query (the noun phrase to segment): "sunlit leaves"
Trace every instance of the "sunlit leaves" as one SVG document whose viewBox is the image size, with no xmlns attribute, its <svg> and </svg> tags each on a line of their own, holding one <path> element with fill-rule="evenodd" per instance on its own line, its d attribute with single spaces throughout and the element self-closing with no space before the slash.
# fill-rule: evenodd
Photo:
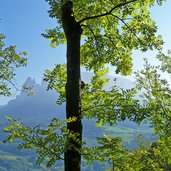
<svg viewBox="0 0 171 171">
<path fill-rule="evenodd" d="M 66 150 L 71 148 L 70 144 L 67 142 L 67 138 L 71 138 L 75 140 L 76 142 L 80 143 L 78 138 L 78 134 L 68 130 L 66 127 L 66 124 L 77 120 L 78 119 L 74 117 L 64 121 L 60 121 L 59 119 L 55 118 L 52 120 L 47 128 L 43 127 L 40 125 L 38 125 L 33 128 L 27 127 L 21 124 L 20 122 L 13 119 L 9 117 L 6 117 L 7 119 L 10 123 L 8 127 L 4 128 L 4 132 L 8 132 L 9 136 L 7 138 L 4 142 L 8 142 L 12 143 L 15 139 L 19 139 L 22 141 L 21 142 L 18 146 L 19 149 L 23 149 L 35 150 L 38 155 L 38 157 L 36 163 L 39 164 L 45 163 L 47 167 L 51 167 L 57 160 L 63 160 L 63 155 Z"/>
<path fill-rule="evenodd" d="M 146 105 L 147 111 L 149 111 L 146 116 L 151 122 L 153 127 L 156 134 L 163 134 L 171 136 L 170 135 L 171 130 L 170 132 L 171 116 L 171 108 L 170 110 L 171 102 L 171 91 L 170 86 L 167 80 L 161 77 L 161 70 L 164 71 L 163 68 L 164 67 L 160 68 L 160 66 L 152 66 L 148 63 L 147 59 L 146 61 L 144 70 L 140 70 L 142 71 L 136 73 L 137 83 L 137 87 L 144 90 L 143 97 L 142 95 L 143 100 Z M 165 56 L 163 56 L 163 65 L 165 64 L 165 60 L 170 58 L 165 58 Z M 161 60 L 162 62 L 162 58 L 158 58 Z"/>
<path fill-rule="evenodd" d="M 132 62 L 131 58 L 132 50 L 137 49 L 144 51 L 155 49 L 161 49 L 161 45 L 163 44 L 161 37 L 156 35 L 157 29 L 155 22 L 150 18 L 149 8 L 155 4 L 155 0 L 143 0 L 127 1 L 123 0 L 103 1 L 99 0 L 95 1 L 89 0 L 83 1 L 79 1 L 73 0 L 74 7 L 73 8 L 73 15 L 77 22 L 78 21 L 81 26 L 83 30 L 82 38 L 83 37 L 81 52 L 81 65 L 86 67 L 88 70 L 102 68 L 107 63 L 117 67 L 116 72 L 125 75 L 131 74 Z M 59 29 L 52 29 L 48 30 L 44 37 L 51 39 L 52 46 L 55 46 L 65 42 L 64 34 L 62 30 L 61 19 L 61 2 L 55 0 L 47 0 L 50 6 L 49 15 L 53 18 L 57 19 Z M 163 0 L 157 1 L 160 6 L 162 4 Z M 62 1 L 63 5 L 66 1 Z M 102 16 L 101 14 L 107 14 Z"/>
<path fill-rule="evenodd" d="M 55 47 L 54 48 L 59 45 L 62 44 L 66 43 L 65 36 L 63 32 L 62 33 L 61 28 L 57 27 L 54 29 L 50 29 L 45 31 L 47 32 L 41 35 L 45 38 L 48 38 L 51 42 L 51 47 Z"/>
<path fill-rule="evenodd" d="M 130 170 L 135 171 L 133 170 L 140 171 L 146 170 L 153 171 L 163 171 L 167 170 L 169 171 L 170 165 L 171 154 L 170 147 L 170 143 L 167 143 L 171 140 L 170 139 L 170 137 L 167 137 L 168 142 L 162 138 L 157 141 L 152 143 L 151 146 L 139 149 L 136 150 L 129 154 L 125 163 L 122 164 L 125 166 L 125 170 Z"/>
<path fill-rule="evenodd" d="M 15 69 L 21 66 L 25 66 L 27 60 L 23 57 L 28 54 L 26 53 L 28 52 L 24 51 L 18 54 L 17 52 L 16 54 L 16 47 L 14 46 L 5 47 L 4 40 L 5 36 L 2 34 L 0 34 L 0 95 L 10 96 L 11 95 L 10 86 L 11 85 L 15 87 L 12 81 L 15 75 Z"/>
<path fill-rule="evenodd" d="M 163 72 L 168 71 L 166 72 L 171 73 L 171 50 L 168 50 L 168 54 L 166 56 L 164 53 L 160 52 L 157 56 L 158 59 L 162 62 L 160 68 L 161 66 L 161 69 Z"/>
<path fill-rule="evenodd" d="M 82 101 L 82 115 L 90 119 L 95 118 L 97 119 L 97 125 L 101 124 L 108 123 L 112 125 L 116 123 L 116 121 L 124 120 L 127 118 L 132 119 L 130 120 L 135 120 L 135 117 L 137 117 L 137 121 L 141 122 L 143 117 L 141 118 L 138 119 L 139 114 L 140 110 L 143 114 L 143 110 L 138 100 L 136 100 L 135 96 L 137 92 L 134 88 L 126 90 L 119 88 L 115 85 L 115 82 L 110 88 L 106 89 L 105 87 L 109 81 L 106 76 L 106 71 L 108 71 L 104 69 L 102 70 L 97 71 L 99 72 L 95 72 L 95 74 L 92 78 L 90 84 L 86 86 L 83 92 Z"/>
<path fill-rule="evenodd" d="M 126 90 L 117 87 L 114 82 L 112 86 L 107 89 L 105 87 L 108 83 L 109 80 L 106 75 L 108 73 L 108 69 L 104 68 L 103 69 L 95 71 L 93 76 L 89 84 L 85 84 L 85 86 L 82 92 L 82 116 L 90 119 L 95 118 L 97 119 L 97 124 L 101 124 L 108 123 L 112 125 L 116 123 L 116 121 L 120 120 L 124 120 L 128 118 L 139 123 L 145 118 L 146 110 L 135 97 L 137 92 L 134 88 Z M 57 101 L 58 104 L 62 104 L 66 99 L 65 95 L 66 75 L 66 65 L 56 65 L 53 71 L 47 70 L 45 73 L 45 79 L 49 84 L 48 89 L 52 89 L 52 88 L 56 89 L 59 94 L 59 97 Z"/>
<path fill-rule="evenodd" d="M 83 156 L 88 163 L 91 164 L 95 161 L 105 162 L 111 165 L 112 165 L 113 170 L 115 168 L 124 168 L 123 162 L 124 163 L 126 158 L 128 154 L 127 155 L 127 150 L 123 147 L 121 138 L 113 137 L 112 137 L 108 135 L 104 135 L 104 137 L 97 138 L 97 140 L 98 146 L 89 148 L 83 148 Z"/>
<path fill-rule="evenodd" d="M 50 84 L 48 84 L 48 89 L 53 89 L 57 90 L 58 94 L 59 92 L 59 97 L 57 103 L 58 104 L 60 105 L 61 104 L 64 102 L 65 102 L 66 94 L 65 89 L 67 76 L 66 73 L 66 64 L 60 65 L 61 64 L 57 64 L 56 66 L 55 64 L 55 68 L 52 71 L 48 70 L 46 70 L 44 76 L 45 76 L 44 79 L 46 81 Z"/>
<path fill-rule="evenodd" d="M 152 171 L 169 171 L 171 167 L 171 142 L 170 144 L 171 137 L 170 136 L 166 136 L 160 137 L 157 141 L 152 143 L 147 146 L 140 146 L 142 147 L 135 150 L 129 151 L 122 146 L 122 142 L 120 138 L 108 136 L 108 135 L 103 136 L 105 137 L 97 138 L 98 144 L 98 146 L 89 148 L 83 148 L 83 156 L 89 164 L 93 164 L 93 161 L 97 161 L 110 164 L 111 168 L 110 170 L 125 171 L 145 171 L 143 170 Z"/>
</svg>

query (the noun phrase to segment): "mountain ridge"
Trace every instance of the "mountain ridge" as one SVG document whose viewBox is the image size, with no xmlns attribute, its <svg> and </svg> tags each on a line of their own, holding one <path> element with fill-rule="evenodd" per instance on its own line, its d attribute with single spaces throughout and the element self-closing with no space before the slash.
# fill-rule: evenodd
<svg viewBox="0 0 171 171">
<path fill-rule="evenodd" d="M 0 120 L 4 120 L 3 116 L 7 115 L 16 119 L 26 120 L 32 122 L 37 119 L 39 122 L 43 122 L 47 120 L 50 121 L 52 118 L 57 117 L 61 119 L 65 119 L 65 105 L 57 106 L 56 103 L 57 99 L 59 95 L 58 94 L 55 90 L 48 90 L 47 92 L 47 86 L 48 84 L 44 81 L 42 80 L 40 84 L 37 84 L 35 79 L 30 77 L 28 77 L 23 85 L 32 86 L 35 94 L 34 96 L 28 96 L 26 92 L 22 92 L 18 95 L 17 95 L 15 99 L 9 101 L 8 104 L 0 106 Z M 126 87 L 130 88 L 133 84 L 130 80 L 119 78 L 115 81 L 114 82 L 115 78 L 111 76 L 106 76 L 110 80 L 106 87 L 106 89 L 111 88 L 114 84 L 119 86 L 123 88 L 127 88 Z M 91 78 L 94 75 L 91 73 L 82 73 L 82 78 L 85 83 L 89 83 Z"/>
</svg>

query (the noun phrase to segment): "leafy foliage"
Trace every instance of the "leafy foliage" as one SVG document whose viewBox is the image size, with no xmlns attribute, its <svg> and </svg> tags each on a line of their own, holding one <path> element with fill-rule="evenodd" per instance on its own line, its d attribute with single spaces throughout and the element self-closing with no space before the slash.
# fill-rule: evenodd
<svg viewBox="0 0 171 171">
<path fill-rule="evenodd" d="M 12 143 L 14 139 L 20 139 L 23 141 L 18 146 L 19 149 L 24 149 L 35 150 L 36 152 L 39 156 L 36 162 L 36 164 L 40 164 L 44 162 L 45 162 L 47 167 L 51 167 L 57 160 L 63 160 L 63 155 L 66 150 L 71 148 L 67 141 L 66 137 L 69 137 L 76 140 L 77 142 L 77 134 L 68 130 L 66 127 L 66 123 L 69 122 L 73 122 L 77 119 L 75 117 L 71 118 L 66 121 L 63 121 L 63 122 L 56 118 L 53 119 L 47 129 L 42 127 L 39 125 L 33 128 L 27 127 L 22 125 L 22 124 L 15 120 L 9 117 L 7 117 L 7 119 L 10 123 L 10 125 L 4 129 L 4 131 L 9 133 L 9 134 L 8 138 L 3 142 L 8 142 Z"/>
<path fill-rule="evenodd" d="M 145 102 L 148 109 L 148 113 L 145 117 L 149 119 L 151 122 L 153 127 L 154 127 L 156 134 L 160 133 L 161 134 L 170 135 L 170 124 L 171 118 L 170 120 L 171 114 L 170 106 L 171 102 L 170 100 L 171 98 L 171 91 L 170 86 L 167 80 L 163 78 L 161 78 L 161 74 L 159 73 L 162 69 L 163 71 L 163 64 L 160 68 L 160 66 L 151 66 L 146 60 L 145 69 L 137 73 L 136 72 L 137 78 L 137 87 L 140 89 L 144 89 L 145 91 L 142 96 L 144 104 Z"/>
<path fill-rule="evenodd" d="M 63 65 L 57 64 L 53 70 L 54 71 L 46 70 L 44 76 L 44 80 L 48 82 L 48 89 L 47 87 L 48 91 L 50 89 L 54 89 L 59 93 L 59 97 L 57 103 L 57 104 L 61 105 L 62 103 L 66 101 L 66 95 L 65 88 L 67 76 L 66 73 L 66 66 L 64 63 Z"/>
<path fill-rule="evenodd" d="M 107 84 L 109 80 L 105 77 L 108 72 L 108 69 L 104 68 L 94 72 L 94 75 L 91 80 L 89 84 L 85 84 L 85 86 L 82 92 L 82 117 L 85 117 L 89 119 L 96 118 L 99 126 L 105 123 L 112 125 L 116 123 L 116 121 L 122 121 L 128 118 L 131 120 L 138 122 L 141 122 L 143 118 L 143 113 L 146 112 L 144 108 L 140 103 L 135 97 L 137 92 L 135 88 L 125 90 L 117 87 L 115 84 L 110 89 L 106 91 L 104 88 Z M 57 102 L 58 104 L 62 104 L 65 100 L 66 71 L 66 64 L 62 65 L 57 65 L 52 71 L 48 70 L 45 73 L 45 79 L 49 84 L 48 89 L 55 88 L 60 95 Z"/>
<path fill-rule="evenodd" d="M 144 51 L 155 49 L 161 49 L 161 44 L 163 44 L 161 37 L 162 36 L 156 37 L 157 27 L 154 22 L 150 17 L 149 8 L 153 6 L 156 0 L 135 0 L 129 1 L 121 0 L 103 1 L 99 0 L 95 1 L 90 0 L 82 1 L 73 0 L 73 15 L 76 20 L 81 26 L 83 30 L 83 35 L 82 33 L 83 40 L 81 50 L 81 63 L 89 70 L 98 70 L 99 68 L 103 68 L 106 63 L 109 63 L 113 66 L 117 66 L 116 72 L 126 75 L 131 73 L 132 63 L 131 54 L 132 56 L 132 50 L 136 49 L 140 49 Z M 48 30 L 43 36 L 50 39 L 53 46 L 58 45 L 65 42 L 65 36 L 63 32 L 61 21 L 61 6 L 68 1 L 52 0 L 45 0 L 50 4 L 49 16 L 57 19 L 58 24 L 56 28 Z M 161 0 L 156 2 L 161 5 L 163 1 Z"/>
<path fill-rule="evenodd" d="M 94 160 L 95 161 L 106 162 L 110 164 L 112 164 L 112 168 L 118 167 L 122 168 L 123 164 L 124 160 L 125 161 L 127 154 L 127 150 L 122 146 L 122 142 L 121 138 L 116 138 L 106 135 L 103 137 L 97 138 L 97 141 L 99 145 L 96 147 L 87 148 L 83 148 L 83 156 L 89 164 L 92 164 Z"/>
<path fill-rule="evenodd" d="M 14 46 L 5 47 L 4 40 L 5 36 L 2 34 L 0 34 L 0 97 L 1 95 L 6 96 L 10 96 L 11 94 L 10 89 L 11 89 L 9 85 L 11 85 L 16 89 L 18 89 L 13 82 L 13 79 L 15 75 L 15 72 L 16 68 L 23 66 L 25 66 L 27 60 L 23 56 L 27 55 L 27 53 L 28 52 L 24 51 L 18 54 L 16 52 L 16 47 Z"/>
</svg>

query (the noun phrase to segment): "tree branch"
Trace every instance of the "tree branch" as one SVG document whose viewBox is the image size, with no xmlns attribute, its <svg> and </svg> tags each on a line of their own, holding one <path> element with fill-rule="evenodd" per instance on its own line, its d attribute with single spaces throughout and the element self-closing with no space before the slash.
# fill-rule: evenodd
<svg viewBox="0 0 171 171">
<path fill-rule="evenodd" d="M 115 17 L 123 23 L 129 30 L 139 41 L 143 46 L 144 44 L 141 40 L 133 31 L 125 21 L 117 16 L 118 15 L 110 14 Z"/>
<path fill-rule="evenodd" d="M 16 91 L 22 91 L 18 88 L 17 87 L 11 80 L 10 80 L 5 80 L 7 81 L 14 87 Z"/>
<path fill-rule="evenodd" d="M 92 34 L 95 40 L 95 42 L 97 49 L 98 56 L 102 59 L 102 57 L 99 50 L 98 45 L 98 39 L 97 41 L 98 36 L 96 36 L 93 30 L 94 29 L 92 29 L 87 25 L 82 24 L 81 26 L 87 27 Z"/>
<path fill-rule="evenodd" d="M 4 80 L 8 82 L 9 82 L 9 85 L 10 83 L 15 90 L 16 90 L 14 94 L 15 94 L 20 91 L 20 92 L 24 92 L 27 93 L 28 96 L 34 93 L 31 87 L 32 86 L 26 86 L 27 89 L 28 87 L 28 90 L 23 88 L 21 89 L 16 86 L 14 82 L 10 79 L 11 80 L 5 79 Z M 29 88 L 30 88 L 31 89 L 29 89 Z"/>
<path fill-rule="evenodd" d="M 115 6 L 109 11 L 108 12 L 93 16 L 86 17 L 82 19 L 79 21 L 78 22 L 79 24 L 87 20 L 98 18 L 108 15 L 109 15 L 116 9 L 126 5 L 133 2 L 136 2 L 138 0 L 132 0 L 122 3 L 119 4 Z"/>
</svg>

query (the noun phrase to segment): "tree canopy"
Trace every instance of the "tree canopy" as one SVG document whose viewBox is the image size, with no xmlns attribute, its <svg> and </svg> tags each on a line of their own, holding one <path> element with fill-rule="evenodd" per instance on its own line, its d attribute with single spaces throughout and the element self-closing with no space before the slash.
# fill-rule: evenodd
<svg viewBox="0 0 171 171">
<path fill-rule="evenodd" d="M 138 49 L 144 51 L 156 49 L 160 49 L 162 42 L 161 36 L 156 36 L 157 28 L 155 22 L 151 19 L 149 11 L 150 7 L 154 6 L 156 2 L 161 6 L 163 1 L 147 0 L 133 0 L 127 1 L 123 0 L 111 1 L 103 1 L 99 0 L 95 1 L 87 0 L 89 1 L 72 1 L 72 14 L 76 21 L 80 24 L 83 31 L 82 35 L 81 58 L 81 64 L 89 70 L 97 70 L 102 67 L 107 63 L 117 67 L 116 73 L 121 73 L 125 75 L 131 73 L 132 65 L 132 50 Z M 63 28 L 61 18 L 61 6 L 69 1 L 46 0 L 50 4 L 49 16 L 57 19 L 57 27 L 53 29 L 49 29 L 46 34 L 43 34 L 45 37 L 50 39 L 53 46 L 56 46 L 62 43 L 65 43 L 66 41 L 65 35 L 62 28 Z"/>
</svg>

